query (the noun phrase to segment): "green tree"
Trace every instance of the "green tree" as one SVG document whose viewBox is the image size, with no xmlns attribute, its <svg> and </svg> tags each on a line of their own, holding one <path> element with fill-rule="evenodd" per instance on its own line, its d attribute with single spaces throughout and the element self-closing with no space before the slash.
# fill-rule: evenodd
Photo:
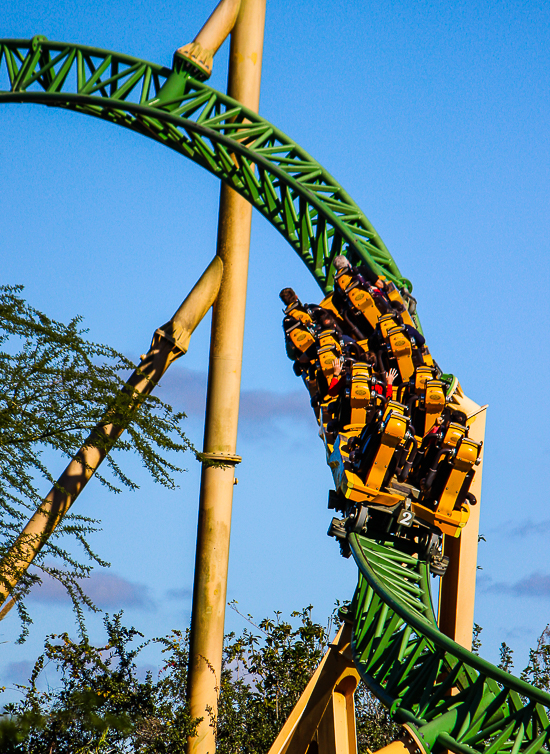
<svg viewBox="0 0 550 754">
<path fill-rule="evenodd" d="M 37 661 L 28 686 L 20 687 L 23 697 L 19 703 L 7 705 L 0 729 L 0 751 L 20 754 L 129 751 L 141 754 L 183 754 L 187 735 L 193 732 L 197 721 L 191 719 L 185 699 L 188 656 L 188 633 L 173 632 L 169 637 L 152 640 L 161 644 L 167 661 L 156 681 L 149 673 L 143 681 L 138 681 L 136 659 L 144 644 L 131 649 L 130 644 L 141 636 L 135 629 L 125 629 L 119 615 L 105 621 L 108 642 L 100 647 L 93 647 L 86 638 L 74 643 L 67 635 L 48 637 L 44 653 Z M 328 647 L 332 621 L 326 627 L 312 621 L 309 607 L 292 615 L 290 621 L 284 620 L 279 612 L 238 635 L 229 634 L 225 640 L 217 732 L 217 754 L 266 754 Z M 357 728 L 360 754 L 380 748 L 394 739 L 399 729 L 391 720 L 382 705 L 360 684 L 356 692 Z M 60 687 L 40 692 L 38 685 L 39 675 L 48 663 L 54 664 L 61 674 Z"/>
<path fill-rule="evenodd" d="M 537 641 L 537 647 L 529 650 L 529 661 L 527 667 L 522 671 L 521 678 L 545 691 L 550 691 L 550 624 L 545 627 Z"/>
<path fill-rule="evenodd" d="M 55 321 L 28 305 L 21 297 L 21 287 L 2 286 L 0 293 L 0 558 L 8 552 L 21 529 L 56 479 L 52 471 L 52 452 L 72 459 L 93 428 L 109 422 L 105 417 L 115 415 L 126 431 L 107 458 L 108 474 L 95 474 L 110 491 L 136 487 L 119 462 L 122 454 L 135 453 L 155 480 L 168 487 L 175 487 L 174 474 L 182 470 L 172 454 L 192 448 L 181 427 L 184 414 L 153 396 L 145 397 L 136 413 L 124 390 L 125 374 L 135 369 L 135 364 L 111 347 L 87 341 L 78 316 L 67 325 Z M 82 589 L 81 580 L 89 575 L 94 563 L 108 565 L 91 549 L 89 537 L 100 525 L 96 519 L 72 513 L 65 517 L 34 561 L 32 569 L 23 576 L 17 590 L 17 607 L 25 629 L 30 620 L 23 598 L 45 573 L 63 583 L 70 595 L 83 631 L 82 603 L 94 608 Z M 82 563 L 71 555 L 66 544 L 68 536 L 83 546 L 88 559 Z"/>
<path fill-rule="evenodd" d="M 301 611 L 292 613 L 290 617 L 299 619 L 297 627 L 281 618 L 281 613 L 277 612 L 274 618 L 266 618 L 256 625 L 250 615 L 249 620 L 256 631 L 245 630 L 239 638 L 230 633 L 225 644 L 217 732 L 217 751 L 221 754 L 252 754 L 267 751 L 297 701 L 327 649 L 329 636 L 326 628 L 311 620 L 311 605 Z"/>
<path fill-rule="evenodd" d="M 188 637 L 177 632 L 159 641 L 166 656 L 166 667 L 158 680 L 154 682 L 150 672 L 142 681 L 138 680 L 136 658 L 146 644 L 130 647 L 134 640 L 143 636 L 133 628 L 124 628 L 119 613 L 112 619 L 105 617 L 107 643 L 99 647 L 92 646 L 86 637 L 76 643 L 66 634 L 47 637 L 44 654 L 36 661 L 28 686 L 19 687 L 24 694 L 22 702 L 6 705 L 3 723 L 0 727 L 0 747 L 3 752 L 20 752 L 24 754 L 74 754 L 78 752 L 137 752 L 141 754 L 176 754 L 183 752 L 186 737 L 196 729 L 185 702 L 188 655 Z M 51 662 L 61 675 L 61 686 L 55 690 L 40 691 L 37 684 L 42 670 Z"/>
<path fill-rule="evenodd" d="M 338 626 L 339 620 L 336 610 L 326 626 L 313 622 L 311 616 L 312 606 L 290 614 L 294 621 L 283 620 L 278 611 L 273 618 L 267 618 L 256 624 L 248 617 L 256 631 L 245 630 L 238 638 L 233 633 L 227 637 L 224 652 L 217 732 L 217 754 L 263 754 L 267 752 L 328 648 L 333 628 Z M 400 728 L 393 723 L 383 705 L 360 683 L 355 694 L 357 722 L 358 746 L 360 754 L 378 749 L 394 740 Z"/>
<path fill-rule="evenodd" d="M 514 664 L 513 659 L 513 650 L 504 642 L 502 642 L 499 650 L 500 654 L 500 661 L 498 667 L 506 672 L 511 673 L 513 669 Z"/>
<path fill-rule="evenodd" d="M 474 622 L 473 628 L 472 639 L 472 650 L 471 648 L 472 653 L 479 656 L 479 650 L 481 649 L 482 643 L 480 637 L 482 631 L 482 627 L 478 624 Z"/>
</svg>

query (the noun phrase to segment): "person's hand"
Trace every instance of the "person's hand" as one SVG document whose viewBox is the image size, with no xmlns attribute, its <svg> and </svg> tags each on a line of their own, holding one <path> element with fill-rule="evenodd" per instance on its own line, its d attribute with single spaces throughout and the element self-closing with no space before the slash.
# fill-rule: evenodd
<svg viewBox="0 0 550 754">
<path fill-rule="evenodd" d="M 339 376 L 342 370 L 342 365 L 339 359 L 334 359 L 333 364 L 333 370 L 334 376 Z"/>
<path fill-rule="evenodd" d="M 387 384 L 391 386 L 398 375 L 398 371 L 394 368 L 387 373 Z"/>
</svg>

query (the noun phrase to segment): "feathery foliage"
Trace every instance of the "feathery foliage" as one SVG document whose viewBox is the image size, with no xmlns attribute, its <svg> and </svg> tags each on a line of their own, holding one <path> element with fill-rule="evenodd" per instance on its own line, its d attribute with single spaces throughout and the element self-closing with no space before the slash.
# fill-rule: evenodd
<svg viewBox="0 0 550 754">
<path fill-rule="evenodd" d="M 132 641 L 143 636 L 135 629 L 123 627 L 120 613 L 112 619 L 106 616 L 107 643 L 96 648 L 85 638 L 78 642 L 72 641 L 67 634 L 46 638 L 44 654 L 36 661 L 28 686 L 20 686 L 24 696 L 21 702 L 6 705 L 0 729 L 0 749 L 4 752 L 73 754 L 77 752 L 138 752 L 142 754 L 177 754 L 182 751 L 188 734 L 193 733 L 196 724 L 190 717 L 185 699 L 188 653 L 188 638 L 177 632 L 157 641 L 164 645 L 163 651 L 167 656 L 166 667 L 157 681 L 149 671 L 143 680 L 139 680 L 136 659 L 146 643 L 131 648 Z M 61 685 L 54 690 L 40 691 L 37 685 L 40 675 L 48 664 L 53 664 L 61 675 Z"/>
<path fill-rule="evenodd" d="M 174 474 L 183 470 L 172 459 L 174 452 L 193 449 L 180 426 L 185 415 L 153 396 L 144 397 L 137 411 L 124 388 L 125 377 L 136 365 L 111 347 L 87 341 L 78 316 L 67 325 L 53 320 L 30 306 L 20 297 L 21 287 L 1 286 L 0 295 L 0 559 L 7 553 L 27 520 L 56 481 L 52 471 L 53 463 L 60 469 L 59 456 L 71 460 L 94 428 L 108 425 L 114 415 L 126 431 L 106 460 L 110 475 L 96 473 L 96 477 L 111 491 L 137 487 L 121 466 L 119 459 L 124 453 L 136 454 L 155 481 L 169 488 L 175 487 Z M 108 565 L 90 548 L 89 537 L 99 526 L 98 520 L 70 512 L 62 521 L 34 561 L 32 570 L 23 575 L 16 592 L 16 604 L 23 622 L 23 637 L 30 619 L 23 598 L 44 573 L 61 582 L 71 596 L 81 630 L 84 630 L 82 604 L 94 609 L 82 588 L 82 580 L 88 576 L 94 563 Z M 82 544 L 87 557 L 84 563 L 72 557 L 65 544 L 67 536 Z M 101 433 L 93 441 L 102 442 Z"/>
<path fill-rule="evenodd" d="M 530 683 L 545 691 L 550 691 L 550 624 L 545 627 L 537 641 L 537 647 L 529 650 L 529 662 L 527 666 L 523 671 L 520 678 Z"/>
</svg>

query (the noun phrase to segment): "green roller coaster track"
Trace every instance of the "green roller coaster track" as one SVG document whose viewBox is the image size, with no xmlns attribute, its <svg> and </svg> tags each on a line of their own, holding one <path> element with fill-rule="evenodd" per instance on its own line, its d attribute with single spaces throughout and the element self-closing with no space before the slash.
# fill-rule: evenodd
<svg viewBox="0 0 550 754">
<path fill-rule="evenodd" d="M 429 567 L 426 562 L 356 534 L 349 534 L 351 550 L 359 569 L 359 580 L 352 604 L 354 661 L 365 683 L 390 709 L 396 720 L 411 727 L 425 751 L 450 750 L 459 754 L 509 754 L 546 752 L 550 731 L 550 723 L 546 709 L 550 704 L 550 695 L 501 670 L 460 646 L 439 631 L 433 611 L 429 582 Z"/>
<path fill-rule="evenodd" d="M 235 101 L 206 86 L 181 69 L 172 70 L 125 55 L 84 46 L 48 41 L 39 35 L 31 40 L 0 40 L 0 88 L 0 103 L 35 103 L 67 109 L 103 119 L 145 135 L 186 156 L 234 188 L 274 225 L 299 255 L 324 291 L 332 289 L 334 256 L 341 253 L 369 266 L 373 274 L 384 274 L 399 285 L 412 289 L 367 218 L 337 182 L 308 154 L 274 126 Z M 354 661 L 364 682 L 390 709 L 395 719 L 408 726 L 425 751 L 453 750 L 457 754 L 535 754 L 548 751 L 550 695 L 502 671 L 458 645 L 438 630 L 431 601 L 428 563 L 356 534 L 349 534 L 350 546 L 359 570 L 359 581 L 351 607 Z"/>
<path fill-rule="evenodd" d="M 0 40 L 0 85 L 9 84 L 9 91 L 0 91 L 0 102 L 31 102 L 68 109 L 103 119 L 145 135 L 173 149 L 220 178 L 243 196 L 274 225 L 300 256 L 323 290 L 330 290 L 333 276 L 332 261 L 340 252 L 367 264 L 375 274 L 384 274 L 400 285 L 412 286 L 401 274 L 378 234 L 360 209 L 325 169 L 294 142 L 270 123 L 237 102 L 194 79 L 184 71 L 174 71 L 128 56 L 84 46 L 46 41 L 44 37 L 35 37 L 31 40 Z"/>
</svg>

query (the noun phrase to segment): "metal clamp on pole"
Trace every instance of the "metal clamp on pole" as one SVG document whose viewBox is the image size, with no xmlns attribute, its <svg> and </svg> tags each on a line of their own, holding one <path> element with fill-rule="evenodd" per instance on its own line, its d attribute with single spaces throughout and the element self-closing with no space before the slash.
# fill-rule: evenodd
<svg viewBox="0 0 550 754">
<path fill-rule="evenodd" d="M 215 453 L 217 452 L 205 453 L 204 452 L 200 454 L 201 460 L 209 460 L 223 463 L 226 465 L 236 465 L 242 462 L 242 458 L 238 455 L 233 455 L 226 453 L 221 452 Z"/>
</svg>

